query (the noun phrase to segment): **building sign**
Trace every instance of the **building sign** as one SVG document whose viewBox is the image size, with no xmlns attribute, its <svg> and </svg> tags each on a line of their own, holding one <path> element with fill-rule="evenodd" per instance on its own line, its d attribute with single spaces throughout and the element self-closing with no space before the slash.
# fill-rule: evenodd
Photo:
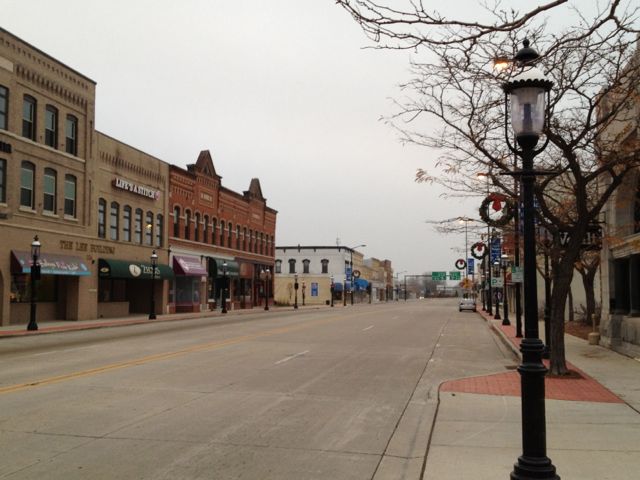
<svg viewBox="0 0 640 480">
<path fill-rule="evenodd" d="M 116 188 L 123 190 L 142 196 L 155 200 L 159 199 L 160 195 L 160 191 L 140 184 L 136 184 L 124 179 L 120 178 L 116 178 L 112 181 L 112 185 Z"/>
<path fill-rule="evenodd" d="M 81 252 L 87 252 L 103 254 L 115 254 L 116 249 L 112 246 L 108 246 L 96 244 L 91 244 L 84 242 L 60 240 L 60 249 L 67 250 L 73 250 Z"/>
</svg>

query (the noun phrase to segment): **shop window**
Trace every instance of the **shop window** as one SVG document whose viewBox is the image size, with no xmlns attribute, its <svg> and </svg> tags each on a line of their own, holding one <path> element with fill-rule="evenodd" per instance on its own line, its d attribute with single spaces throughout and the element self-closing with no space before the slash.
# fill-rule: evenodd
<svg viewBox="0 0 640 480">
<path fill-rule="evenodd" d="M 71 115 L 67 115 L 66 119 L 65 132 L 65 151 L 70 154 L 76 156 L 78 152 L 78 120 L 75 116 Z"/>
<path fill-rule="evenodd" d="M 275 273 L 277 274 L 281 274 L 282 272 L 282 260 L 279 260 L 279 259 L 275 261 Z"/>
<path fill-rule="evenodd" d="M 131 242 L 131 237 L 132 215 L 132 208 L 128 205 L 123 206 L 123 241 L 127 242 Z"/>
<path fill-rule="evenodd" d="M 36 99 L 28 95 L 24 95 L 23 100 L 23 113 L 22 132 L 22 136 L 35 141 L 36 137 L 36 110 L 37 104 Z"/>
<path fill-rule="evenodd" d="M 98 293 L 98 302 L 102 303 L 111 302 L 127 302 L 127 282 L 125 279 L 121 279 L 99 278 Z"/>
<path fill-rule="evenodd" d="M 184 234 L 184 238 L 188 240 L 190 239 L 191 213 L 189 210 L 185 210 L 185 217 Z"/>
<path fill-rule="evenodd" d="M 289 273 L 291 274 L 295 274 L 296 272 L 296 260 L 294 259 L 289 259 Z"/>
<path fill-rule="evenodd" d="M 158 214 L 157 216 L 156 214 L 156 241 L 155 246 L 158 247 L 162 247 L 163 245 L 163 216 L 162 214 Z"/>
<path fill-rule="evenodd" d="M 49 168 L 45 168 L 44 172 L 43 185 L 43 211 L 48 213 L 55 214 L 56 210 L 56 196 L 57 176 L 57 172 L 53 169 Z"/>
<path fill-rule="evenodd" d="M 208 243 L 209 239 L 208 237 L 209 227 L 209 219 L 208 215 L 204 215 L 203 232 L 203 243 Z"/>
<path fill-rule="evenodd" d="M 322 259 L 321 261 L 321 265 L 322 271 L 320 271 L 324 274 L 327 274 L 328 272 L 329 259 Z"/>
<path fill-rule="evenodd" d="M 200 231 L 201 217 L 200 213 L 196 212 L 195 217 L 194 236 L 194 240 L 197 242 L 201 241 L 200 240 Z"/>
<path fill-rule="evenodd" d="M 177 206 L 174 207 L 173 220 L 173 236 L 177 238 L 179 237 L 180 230 L 179 226 L 180 212 L 180 208 Z"/>
<path fill-rule="evenodd" d="M 145 244 L 151 246 L 153 245 L 153 233 L 154 215 L 152 211 L 147 211 L 145 219 Z"/>
<path fill-rule="evenodd" d="M 31 287 L 30 276 L 26 274 L 18 274 L 11 277 L 11 284 L 10 301 L 13 303 L 31 303 Z M 54 275 L 42 275 L 37 285 L 37 289 L 36 302 L 57 302 L 58 298 L 58 277 Z"/>
<path fill-rule="evenodd" d="M 302 261 L 303 265 L 303 273 L 305 274 L 309 274 L 310 259 L 305 259 Z"/>
<path fill-rule="evenodd" d="M 100 198 L 98 202 L 98 219 L 97 217 L 98 225 L 98 238 L 106 238 L 106 200 Z"/>
<path fill-rule="evenodd" d="M 21 166 L 21 182 L 20 201 L 20 205 L 29 208 L 34 209 L 34 188 L 35 166 L 33 163 L 26 161 L 22 161 Z"/>
<path fill-rule="evenodd" d="M 1 85 L 0 86 L 0 129 L 8 130 L 8 120 L 7 122 L 8 114 L 8 100 L 9 92 L 7 88 Z"/>
<path fill-rule="evenodd" d="M 142 231 L 143 213 L 142 209 L 139 208 L 135 210 L 134 227 L 134 239 L 135 243 L 142 244 Z"/>
<path fill-rule="evenodd" d="M 109 224 L 110 228 L 110 240 L 118 240 L 119 234 L 119 204 L 116 202 L 112 202 L 110 206 L 110 220 Z"/>
<path fill-rule="evenodd" d="M 77 185 L 77 181 L 75 176 L 71 175 L 65 175 L 64 200 L 64 214 L 71 217 L 76 218 L 76 207 Z"/>
<path fill-rule="evenodd" d="M 0 203 L 5 203 L 6 201 L 6 159 L 0 159 Z"/>
<path fill-rule="evenodd" d="M 220 246 L 224 247 L 225 233 L 225 227 L 226 225 L 224 221 L 222 219 L 220 222 Z"/>
<path fill-rule="evenodd" d="M 45 144 L 53 148 L 58 148 L 58 110 L 54 107 L 50 105 L 47 105 L 45 111 Z"/>
</svg>

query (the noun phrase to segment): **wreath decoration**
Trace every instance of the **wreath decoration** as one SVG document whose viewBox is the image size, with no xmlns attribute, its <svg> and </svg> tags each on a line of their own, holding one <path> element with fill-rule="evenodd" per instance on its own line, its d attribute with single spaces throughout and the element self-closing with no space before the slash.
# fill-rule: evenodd
<svg viewBox="0 0 640 480">
<path fill-rule="evenodd" d="M 516 209 L 516 204 L 512 199 L 503 194 L 497 193 L 490 193 L 483 201 L 479 210 L 479 213 L 482 220 L 489 225 L 495 227 L 504 227 L 514 217 Z M 492 219 L 489 215 L 489 209 L 498 212 L 502 211 L 502 216 L 496 219 Z"/>
<path fill-rule="evenodd" d="M 467 264 L 467 262 L 463 259 L 461 258 L 457 260 L 456 259 L 455 266 L 458 270 L 462 270 L 466 268 Z"/>
<path fill-rule="evenodd" d="M 488 249 L 486 244 L 482 242 L 475 242 L 471 247 L 471 248 L 470 252 L 474 259 L 480 260 L 484 259 L 487 255 L 488 253 Z"/>
</svg>

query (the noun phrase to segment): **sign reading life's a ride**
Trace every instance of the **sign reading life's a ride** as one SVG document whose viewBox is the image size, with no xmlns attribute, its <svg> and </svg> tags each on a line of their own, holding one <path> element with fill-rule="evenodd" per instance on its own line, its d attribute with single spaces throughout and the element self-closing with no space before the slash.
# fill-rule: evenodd
<svg viewBox="0 0 640 480">
<path fill-rule="evenodd" d="M 588 228 L 587 232 L 581 244 L 581 248 L 585 250 L 600 250 L 602 246 L 602 241 L 603 231 L 601 226 L 597 224 L 591 224 Z M 559 240 L 560 246 L 564 248 L 567 247 L 571 239 L 569 232 L 563 231 L 559 231 Z"/>
</svg>

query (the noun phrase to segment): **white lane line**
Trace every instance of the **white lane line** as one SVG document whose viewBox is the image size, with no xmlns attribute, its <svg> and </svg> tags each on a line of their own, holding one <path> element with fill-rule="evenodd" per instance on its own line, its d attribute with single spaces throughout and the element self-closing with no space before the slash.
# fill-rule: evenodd
<svg viewBox="0 0 640 480">
<path fill-rule="evenodd" d="M 366 331 L 371 329 L 374 328 L 374 325 L 372 325 L 370 326 L 365 328 L 361 331 Z"/>
<path fill-rule="evenodd" d="M 300 352 L 289 356 L 274 363 L 274 365 L 278 365 L 282 363 L 286 362 L 294 358 L 305 355 L 307 353 L 309 353 L 309 350 L 305 350 L 307 351 Z"/>
</svg>

